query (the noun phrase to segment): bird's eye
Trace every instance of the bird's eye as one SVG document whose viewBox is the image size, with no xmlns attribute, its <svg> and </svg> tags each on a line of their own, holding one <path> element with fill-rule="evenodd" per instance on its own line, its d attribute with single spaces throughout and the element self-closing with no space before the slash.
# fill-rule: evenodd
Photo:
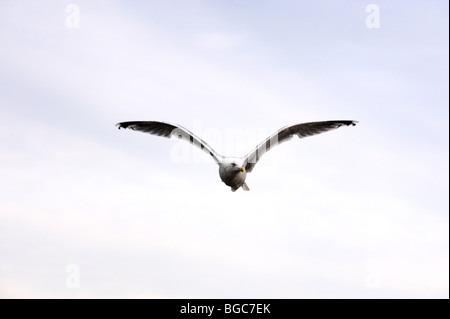
<svg viewBox="0 0 450 319">
<path fill-rule="evenodd" d="M 236 165 L 236 163 L 231 163 L 231 164 L 234 168 Z"/>
</svg>

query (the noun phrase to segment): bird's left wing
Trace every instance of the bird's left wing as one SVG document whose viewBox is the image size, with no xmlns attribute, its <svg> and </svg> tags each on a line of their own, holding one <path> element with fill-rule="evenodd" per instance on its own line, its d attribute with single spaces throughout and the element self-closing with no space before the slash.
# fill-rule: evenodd
<svg viewBox="0 0 450 319">
<path fill-rule="evenodd" d="M 247 172 L 251 172 L 253 168 L 263 155 L 264 154 L 275 146 L 281 143 L 289 140 L 295 135 L 301 138 L 318 134 L 344 126 L 355 125 L 359 122 L 348 120 L 336 120 L 330 121 L 313 122 L 298 124 L 282 128 L 257 146 L 255 149 L 244 157 L 243 164 Z"/>
<path fill-rule="evenodd" d="M 204 151 L 212 157 L 217 164 L 222 163 L 222 156 L 213 150 L 208 144 L 188 130 L 181 126 L 177 125 L 170 124 L 162 122 L 152 121 L 132 121 L 128 122 L 124 122 L 118 123 L 116 125 L 119 129 L 126 128 L 151 134 L 168 138 L 174 136 L 184 140 L 190 143 Z"/>
</svg>

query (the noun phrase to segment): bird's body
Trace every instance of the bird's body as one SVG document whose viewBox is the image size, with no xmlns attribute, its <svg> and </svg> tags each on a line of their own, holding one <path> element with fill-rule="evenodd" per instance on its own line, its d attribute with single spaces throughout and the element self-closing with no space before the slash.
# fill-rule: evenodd
<svg viewBox="0 0 450 319">
<path fill-rule="evenodd" d="M 228 186 L 230 186 L 232 191 L 236 191 L 237 189 L 241 187 L 245 190 L 249 190 L 249 189 L 245 182 L 246 176 L 246 172 L 242 165 L 239 165 L 237 160 L 233 160 L 231 161 L 224 161 L 224 163 L 219 164 L 219 174 L 222 181 Z"/>
<path fill-rule="evenodd" d="M 208 144 L 188 130 L 179 125 L 175 125 L 162 122 L 150 121 L 138 121 L 124 122 L 116 124 L 119 128 L 127 128 L 169 138 L 174 136 L 187 141 L 209 154 L 219 166 L 219 173 L 220 177 L 225 184 L 230 187 L 233 192 L 241 187 L 248 192 L 249 189 L 245 181 L 247 173 L 251 172 L 261 156 L 278 144 L 291 139 L 295 135 L 301 138 L 325 132 L 343 126 L 356 125 L 357 121 L 343 120 L 341 121 L 331 121 L 313 122 L 298 124 L 286 127 L 279 130 L 260 144 L 253 150 L 245 156 L 241 158 L 234 158 L 223 156 L 214 151 Z"/>
</svg>

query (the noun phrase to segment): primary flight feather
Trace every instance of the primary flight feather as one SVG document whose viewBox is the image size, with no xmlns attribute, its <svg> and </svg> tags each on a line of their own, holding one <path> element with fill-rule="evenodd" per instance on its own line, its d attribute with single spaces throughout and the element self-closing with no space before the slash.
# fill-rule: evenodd
<svg viewBox="0 0 450 319">
<path fill-rule="evenodd" d="M 223 182 L 230 187 L 233 192 L 241 187 L 245 190 L 250 190 L 245 182 L 246 174 L 251 172 L 256 164 L 265 153 L 277 145 L 290 139 L 295 135 L 301 138 L 318 134 L 344 126 L 353 126 L 357 124 L 357 121 L 347 120 L 334 120 L 330 121 L 313 122 L 297 124 L 285 127 L 279 130 L 265 140 L 249 153 L 245 156 L 237 160 L 234 158 L 223 156 L 214 151 L 207 143 L 182 126 L 154 121 L 138 121 L 122 122 L 115 125 L 120 129 L 126 128 L 169 138 L 173 136 L 177 137 L 186 141 L 206 152 L 219 166 L 219 174 Z"/>
</svg>

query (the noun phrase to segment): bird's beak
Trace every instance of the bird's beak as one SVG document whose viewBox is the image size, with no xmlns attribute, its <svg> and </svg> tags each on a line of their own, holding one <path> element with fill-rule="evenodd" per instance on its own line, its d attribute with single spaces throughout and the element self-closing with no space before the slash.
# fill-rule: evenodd
<svg viewBox="0 0 450 319">
<path fill-rule="evenodd" d="M 242 172 L 244 172 L 244 167 L 241 167 L 238 169 Z"/>
</svg>

